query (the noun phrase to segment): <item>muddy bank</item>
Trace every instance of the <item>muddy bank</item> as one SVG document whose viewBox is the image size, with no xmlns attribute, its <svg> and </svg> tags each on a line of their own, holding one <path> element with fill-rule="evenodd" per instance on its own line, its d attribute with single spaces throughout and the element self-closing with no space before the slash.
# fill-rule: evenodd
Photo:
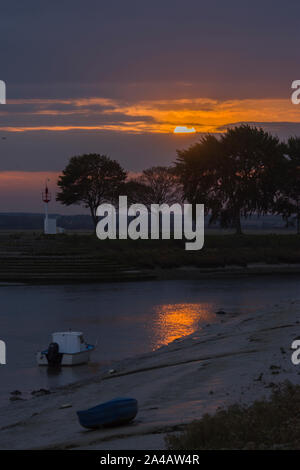
<svg viewBox="0 0 300 470">
<path fill-rule="evenodd" d="M 165 269 L 158 268 L 146 271 L 147 274 L 158 280 L 184 280 L 213 279 L 236 278 L 253 276 L 276 275 L 300 275 L 300 264 L 294 264 L 282 263 L 276 264 L 252 263 L 245 266 L 231 265 L 222 267 L 204 268 L 200 268 L 189 266 L 183 266 L 179 268 Z"/>
<path fill-rule="evenodd" d="M 287 308 L 274 307 L 273 311 L 267 314 L 243 315 L 235 316 L 228 313 L 221 315 L 218 323 L 205 326 L 202 330 L 190 336 L 174 342 L 154 352 L 113 364 L 114 373 L 106 373 L 96 378 L 55 390 L 51 394 L 24 401 L 15 401 L 0 410 L 0 449 L 163 449 L 165 432 L 173 432 L 206 412 L 213 412 L 217 407 L 238 401 L 249 403 L 259 397 L 268 396 L 274 384 L 286 380 L 298 383 L 300 368 L 292 364 L 290 347 L 293 340 L 300 333 L 300 304 L 292 301 Z M 87 431 L 80 427 L 75 411 L 89 407 L 118 396 L 135 397 L 139 402 L 139 412 L 135 422 L 127 426 L 103 430 Z"/>
<path fill-rule="evenodd" d="M 300 264 L 278 263 L 280 264 L 250 263 L 244 266 L 238 265 L 231 265 L 208 267 L 183 266 L 169 268 L 165 267 L 141 268 L 131 265 L 91 258 L 56 256 L 6 256 L 0 256 L 0 283 L 60 284 L 65 283 L 97 283 L 160 280 L 183 280 L 216 279 L 266 275 L 300 275 Z"/>
</svg>

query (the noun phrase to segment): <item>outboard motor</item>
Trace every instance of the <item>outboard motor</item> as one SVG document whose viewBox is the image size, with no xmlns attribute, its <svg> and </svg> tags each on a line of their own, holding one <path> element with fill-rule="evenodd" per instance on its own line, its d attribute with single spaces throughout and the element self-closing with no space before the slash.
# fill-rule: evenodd
<svg viewBox="0 0 300 470">
<path fill-rule="evenodd" d="M 59 353 L 59 347 L 58 343 L 54 342 L 53 342 L 49 344 L 48 351 L 46 355 L 48 361 L 48 365 L 51 367 L 59 367 L 61 364 L 63 354 L 61 353 Z"/>
</svg>

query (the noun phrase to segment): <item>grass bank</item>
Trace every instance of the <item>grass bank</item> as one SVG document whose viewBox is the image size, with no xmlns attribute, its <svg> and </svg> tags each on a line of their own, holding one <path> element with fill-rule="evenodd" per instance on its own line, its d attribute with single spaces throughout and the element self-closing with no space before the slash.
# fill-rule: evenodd
<svg viewBox="0 0 300 470">
<path fill-rule="evenodd" d="M 300 237 L 296 235 L 214 235 L 210 234 L 206 236 L 204 249 L 197 251 L 186 251 L 184 240 L 110 240 L 100 241 L 94 234 L 88 233 L 61 234 L 52 236 L 31 232 L 0 232 L 0 281 L 5 282 L 59 283 L 64 282 L 105 282 L 156 279 L 197 279 L 209 276 L 251 274 L 300 273 Z M 257 267 L 255 263 L 264 263 Z"/>
<path fill-rule="evenodd" d="M 219 267 L 231 265 L 245 266 L 250 263 L 264 263 L 268 264 L 289 263 L 300 263 L 300 236 L 289 234 L 255 234 L 238 236 L 234 235 L 206 235 L 204 249 L 197 251 L 186 251 L 182 240 L 109 240 L 99 241 L 94 234 L 62 234 L 54 236 L 47 236 L 37 233 L 0 233 L 1 252 L 10 253 L 15 252 L 32 256 L 70 256 L 99 258 L 109 262 L 116 262 L 148 269 L 157 267 L 164 268 L 172 268 L 184 266 L 193 266 L 202 268 Z"/>
<path fill-rule="evenodd" d="M 214 415 L 205 414 L 201 420 L 189 424 L 181 434 L 167 436 L 166 441 L 168 448 L 174 450 L 208 450 L 229 449 L 258 450 L 273 449 L 300 449 L 300 386 L 287 383 L 278 387 L 273 393 L 270 400 L 262 400 L 254 402 L 252 406 L 242 406 L 238 404 L 233 405 L 226 409 L 220 409 Z"/>
</svg>

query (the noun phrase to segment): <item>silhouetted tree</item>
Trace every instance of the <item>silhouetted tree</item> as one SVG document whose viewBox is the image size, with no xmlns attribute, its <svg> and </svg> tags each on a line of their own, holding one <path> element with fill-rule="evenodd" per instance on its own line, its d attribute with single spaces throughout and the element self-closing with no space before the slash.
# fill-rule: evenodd
<svg viewBox="0 0 300 470">
<path fill-rule="evenodd" d="M 211 213 L 210 222 L 220 219 L 222 226 L 234 226 L 238 234 L 242 233 L 241 224 L 241 216 L 247 217 L 254 213 L 265 213 L 272 208 L 275 195 L 279 190 L 280 171 L 284 157 L 284 145 L 280 143 L 279 139 L 261 129 L 247 125 L 242 125 L 230 129 L 218 139 L 210 135 L 206 136 L 187 150 L 178 151 L 177 171 L 183 184 L 185 198 L 192 203 L 204 203 L 206 210 Z"/>
<path fill-rule="evenodd" d="M 296 219 L 297 234 L 300 234 L 300 137 L 290 137 L 286 147 L 286 157 L 284 167 L 281 172 L 280 194 L 276 199 L 275 208 L 274 212 L 282 215 L 287 222 L 290 216 L 294 215 Z"/>
<path fill-rule="evenodd" d="M 84 154 L 84 155 L 72 157 L 59 178 L 58 183 L 60 190 L 56 199 L 65 205 L 81 204 L 90 209 L 91 214 L 95 227 L 97 223 L 96 211 L 98 206 L 105 202 L 115 202 L 118 197 L 126 179 L 126 173 L 117 161 L 111 159 L 105 155 L 93 154 Z"/>
<path fill-rule="evenodd" d="M 220 213 L 222 205 L 218 191 L 220 180 L 219 170 L 222 159 L 222 150 L 219 139 L 212 135 L 206 135 L 201 137 L 199 142 L 194 144 L 185 150 L 178 150 L 175 170 L 182 185 L 184 199 L 195 206 L 197 204 L 204 204 L 206 214 L 209 212 L 214 215 Z"/>
<path fill-rule="evenodd" d="M 222 202 L 223 224 L 231 223 L 235 226 L 237 233 L 241 233 L 241 216 L 247 217 L 254 213 L 260 214 L 265 213 L 272 209 L 275 195 L 280 191 L 281 170 L 283 167 L 285 146 L 278 139 L 262 129 L 246 125 L 242 125 L 227 130 L 226 134 L 222 135 L 220 141 L 223 152 L 223 157 L 220 169 L 222 182 L 220 189 Z"/>
<path fill-rule="evenodd" d="M 149 187 L 145 185 L 136 177 L 136 178 L 129 179 L 125 184 L 123 188 L 123 192 L 122 194 L 127 196 L 129 205 L 130 204 L 141 203 L 145 204 L 145 201 L 147 201 L 150 199 L 151 191 Z"/>
<path fill-rule="evenodd" d="M 138 176 L 127 183 L 127 192 L 129 200 L 134 203 L 135 202 L 142 203 L 148 207 L 152 204 L 171 204 L 182 201 L 182 195 L 181 186 L 175 173 L 173 168 L 161 166 L 155 166 L 145 170 Z"/>
</svg>

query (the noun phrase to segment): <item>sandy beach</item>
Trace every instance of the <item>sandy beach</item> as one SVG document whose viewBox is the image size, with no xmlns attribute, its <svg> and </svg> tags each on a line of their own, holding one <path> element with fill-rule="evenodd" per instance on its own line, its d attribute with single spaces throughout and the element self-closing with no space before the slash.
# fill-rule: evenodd
<svg viewBox="0 0 300 470">
<path fill-rule="evenodd" d="M 250 403 L 258 398 L 267 397 L 275 384 L 287 380 L 298 384 L 300 367 L 291 363 L 291 343 L 300 332 L 300 318 L 299 303 L 292 300 L 288 307 L 275 306 L 268 314 L 234 315 L 229 312 L 219 316 L 219 322 L 207 325 L 190 336 L 180 339 L 154 352 L 113 364 L 114 373 L 107 372 L 95 378 L 54 390 L 48 395 L 11 402 L 1 409 L 0 449 L 97 449 L 101 450 L 126 449 L 165 449 L 164 437 L 166 433 L 179 431 L 183 426 L 206 413 L 234 402 Z M 87 408 L 118 396 L 138 398 L 139 412 L 135 421 L 130 425 L 115 428 L 91 431 L 80 428 L 75 411 Z"/>
</svg>

